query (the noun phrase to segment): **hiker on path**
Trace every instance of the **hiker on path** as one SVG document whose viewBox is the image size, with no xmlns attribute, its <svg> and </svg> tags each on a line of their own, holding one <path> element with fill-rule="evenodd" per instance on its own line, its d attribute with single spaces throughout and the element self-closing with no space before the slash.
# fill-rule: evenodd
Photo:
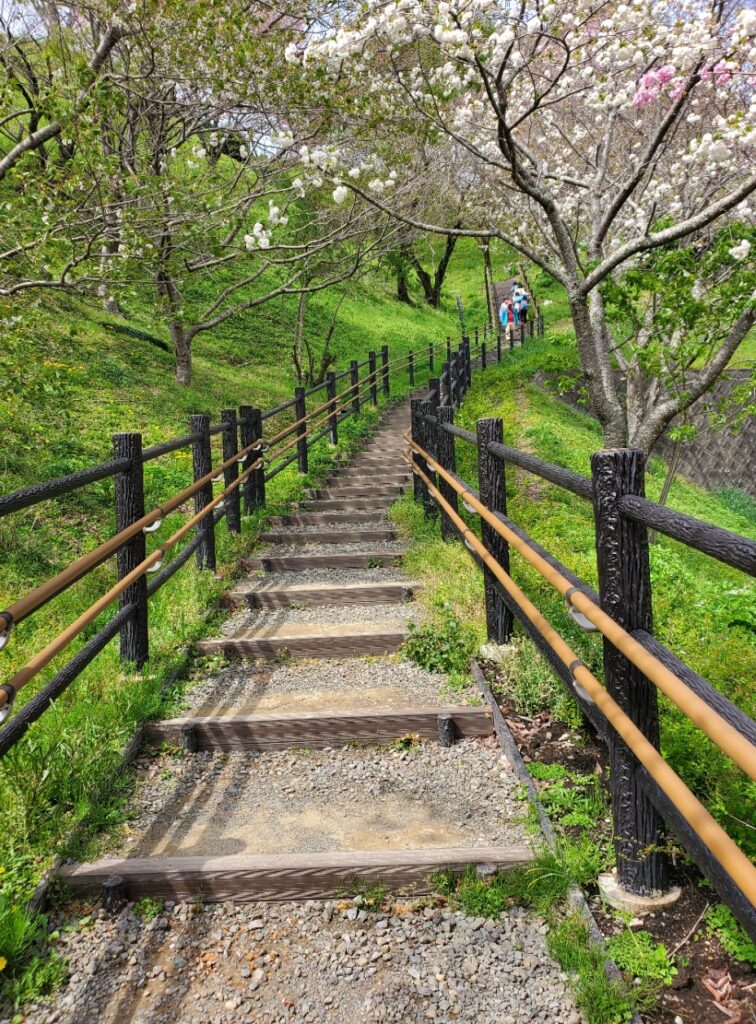
<svg viewBox="0 0 756 1024">
<path fill-rule="evenodd" d="M 518 288 L 518 289 L 514 296 L 514 303 L 520 323 L 526 323 L 527 319 L 529 306 L 528 295 L 524 288 Z"/>
<path fill-rule="evenodd" d="M 499 312 L 499 317 L 500 323 L 505 332 L 505 337 L 512 343 L 514 327 L 519 324 L 519 319 L 516 307 L 511 299 L 506 299 L 501 305 Z"/>
</svg>

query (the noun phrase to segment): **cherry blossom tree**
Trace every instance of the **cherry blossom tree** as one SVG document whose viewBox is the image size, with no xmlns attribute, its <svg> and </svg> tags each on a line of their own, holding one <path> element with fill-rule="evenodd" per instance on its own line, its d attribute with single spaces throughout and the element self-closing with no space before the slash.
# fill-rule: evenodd
<svg viewBox="0 0 756 1024">
<path fill-rule="evenodd" d="M 744 4 L 699 0 L 661 2 L 605 0 L 412 0 L 316 3 L 309 23 L 293 34 L 285 57 L 307 77 L 318 105 L 330 108 L 334 144 L 326 169 L 341 191 L 392 215 L 415 230 L 502 240 L 548 273 L 566 289 L 585 382 L 607 446 L 640 445 L 648 452 L 654 439 L 684 407 L 685 396 L 647 387 L 630 388 L 624 402 L 617 373 L 641 364 L 645 375 L 654 372 L 650 362 L 636 359 L 644 333 L 617 337 L 605 310 L 605 289 L 650 254 L 703 238 L 712 225 L 749 218 L 756 177 L 753 172 L 756 68 L 756 11 Z M 397 141 L 414 132 L 442 140 L 439 157 L 452 145 L 475 167 L 475 198 L 461 227 L 420 214 L 410 201 L 417 183 Z M 739 320 L 720 340 L 714 371 L 723 369 L 754 322 L 753 295 L 739 295 Z M 735 235 L 727 259 L 749 260 L 749 241 Z M 368 148 L 372 156 L 353 161 Z"/>
</svg>

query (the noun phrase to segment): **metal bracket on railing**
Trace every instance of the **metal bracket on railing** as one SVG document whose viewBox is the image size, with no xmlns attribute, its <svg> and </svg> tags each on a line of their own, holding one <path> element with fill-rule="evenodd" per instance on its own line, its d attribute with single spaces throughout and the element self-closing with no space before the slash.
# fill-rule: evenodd
<svg viewBox="0 0 756 1024">
<path fill-rule="evenodd" d="M 0 632 L 0 651 L 2 651 L 7 645 L 9 641 L 11 632 L 14 622 L 13 615 L 7 611 L 2 611 L 0 614 L 0 619 L 4 620 L 5 626 Z"/>
<path fill-rule="evenodd" d="M 595 700 L 574 677 L 575 670 L 579 667 L 588 668 L 581 659 L 576 659 L 569 665 L 568 670 L 572 679 L 572 685 L 576 695 L 587 704 L 592 706 L 595 705 Z"/>
<path fill-rule="evenodd" d="M 156 520 L 142 528 L 142 532 L 145 534 L 151 534 L 157 532 L 160 528 L 163 522 L 163 509 L 157 509 L 161 514 Z"/>
<path fill-rule="evenodd" d="M 469 514 L 473 515 L 477 515 L 479 514 L 476 509 L 463 499 L 462 503 L 464 508 Z"/>
<path fill-rule="evenodd" d="M 7 696 L 7 700 L 4 706 L 0 710 L 0 724 L 4 722 L 12 712 L 12 707 L 16 694 L 15 688 L 10 684 L 2 684 L 0 688 Z"/>
<path fill-rule="evenodd" d="M 599 632 L 598 627 L 588 619 L 585 615 L 572 605 L 571 601 L 572 595 L 576 592 L 580 592 L 580 587 L 572 586 L 565 592 L 564 597 L 568 613 L 575 623 L 587 632 Z"/>
</svg>

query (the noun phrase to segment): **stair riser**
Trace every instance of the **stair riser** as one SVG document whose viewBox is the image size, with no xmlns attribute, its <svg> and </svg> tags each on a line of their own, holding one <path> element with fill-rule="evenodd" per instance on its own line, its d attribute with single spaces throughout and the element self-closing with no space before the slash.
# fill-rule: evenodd
<svg viewBox="0 0 756 1024">
<path fill-rule="evenodd" d="M 263 591 L 248 593 L 232 593 L 231 597 L 238 605 L 245 604 L 251 608 L 284 608 L 303 604 L 309 606 L 338 606 L 404 603 L 412 600 L 417 588 L 398 583 L 349 588 L 334 587 L 315 592 L 306 590 L 270 591 Z"/>
<path fill-rule="evenodd" d="M 391 566 L 401 561 L 401 553 L 376 554 L 355 552 L 343 553 L 333 553 L 325 555 L 295 556 L 274 556 L 250 559 L 248 563 L 251 571 L 262 570 L 268 572 L 298 571 L 313 568 L 367 568 L 371 566 Z"/>
<path fill-rule="evenodd" d="M 318 749 L 340 746 L 353 742 L 369 745 L 388 744 L 410 733 L 429 740 L 438 740 L 438 710 L 430 709 L 426 711 L 409 708 L 405 711 L 350 714 L 315 714 L 308 716 L 285 716 L 202 719 L 194 720 L 189 718 L 159 723 L 149 723 L 145 728 L 145 740 L 151 744 L 169 743 L 180 744 L 183 728 L 191 727 L 197 751 L 229 752 L 234 751 L 257 752 L 303 748 Z M 455 709 L 452 714 L 456 739 L 489 736 L 494 732 L 491 716 L 483 709 Z"/>
<path fill-rule="evenodd" d="M 374 500 L 360 499 L 353 500 L 343 499 L 314 499 L 301 504 L 308 512 L 325 511 L 370 511 L 385 512 L 394 499 L 388 499 L 380 503 Z"/>
<path fill-rule="evenodd" d="M 365 654 L 384 654 L 396 652 L 405 640 L 405 634 L 386 634 L 380 635 L 372 634 L 350 637 L 295 637 L 279 640 L 275 638 L 214 640 L 202 641 L 196 647 L 200 654 L 221 654 L 227 657 L 274 659 L 284 653 L 294 657 L 323 658 L 358 657 Z"/>
<path fill-rule="evenodd" d="M 361 488 L 341 487 L 314 491 L 313 494 L 316 500 L 332 500 L 337 499 L 341 500 L 350 498 L 359 499 L 365 499 L 378 497 L 393 500 L 400 496 L 405 488 L 398 486 L 391 488 L 386 488 L 379 486 L 371 488 Z"/>
<path fill-rule="evenodd" d="M 469 865 L 492 864 L 504 869 L 532 862 L 532 850 L 523 846 L 506 848 L 501 846 L 443 850 L 367 852 L 339 851 L 333 854 L 284 854 L 274 857 L 239 856 L 211 858 L 189 857 L 115 859 L 82 866 L 65 866 L 57 872 L 68 890 L 76 896 L 99 896 L 102 884 L 114 876 L 123 877 L 127 899 L 134 901 L 147 896 L 169 900 L 215 902 L 279 901 L 340 898 L 357 887 L 383 886 L 392 891 L 410 891 L 414 894 L 433 892 L 434 888 L 429 880 L 440 870 L 449 870 L 461 875 Z"/>
<path fill-rule="evenodd" d="M 342 512 L 326 512 L 304 513 L 280 517 L 271 517 L 270 525 L 277 527 L 286 527 L 328 525 L 350 522 L 358 523 L 373 524 L 378 528 L 385 522 L 379 511 L 364 510 L 355 512 L 350 515 L 346 515 Z"/>
<path fill-rule="evenodd" d="M 300 545 L 313 544 L 330 544 L 334 545 L 350 543 L 371 542 L 377 543 L 390 542 L 396 539 L 396 535 L 393 531 L 381 530 L 349 531 L 336 530 L 315 533 L 273 532 L 261 534 L 260 540 L 272 544 Z"/>
</svg>

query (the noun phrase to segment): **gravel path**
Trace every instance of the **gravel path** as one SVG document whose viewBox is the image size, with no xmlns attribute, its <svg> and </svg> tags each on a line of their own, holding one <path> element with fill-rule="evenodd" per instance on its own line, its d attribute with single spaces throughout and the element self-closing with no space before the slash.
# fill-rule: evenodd
<svg viewBox="0 0 756 1024">
<path fill-rule="evenodd" d="M 406 541 L 400 540 L 390 541 L 384 540 L 344 543 L 336 545 L 311 543 L 307 544 L 269 544 L 261 557 L 281 557 L 297 555 L 332 555 L 336 553 L 366 553 L 376 551 L 395 554 L 399 557 L 406 552 L 408 546 Z"/>
<path fill-rule="evenodd" d="M 72 905 L 49 922 L 72 976 L 48 1005 L 28 1008 L 27 1024 L 428 1024 L 582 1024 L 564 975 L 547 955 L 545 923 L 514 907 L 494 919 L 468 918 L 438 898 L 387 900 L 376 914 L 359 898 L 322 903 L 172 904 L 128 905 L 111 916 L 87 904 Z M 137 761 L 137 779 L 129 823 L 112 843 L 111 855 L 208 855 L 483 846 L 527 842 L 519 785 L 493 737 L 462 741 L 447 749 L 433 743 L 265 753 L 143 753 Z M 481 703 L 475 690 L 449 692 L 444 678 L 394 657 L 236 663 L 197 680 L 185 696 L 183 712 L 196 715 L 265 714 Z M 275 625 L 420 619 L 421 609 L 409 603 L 241 611 L 223 624 L 222 633 Z M 390 582 L 407 578 L 397 566 L 362 570 L 322 569 L 250 576 L 236 589 L 267 590 L 287 585 Z M 402 555 L 406 544 L 396 541 L 340 545 L 272 545 L 269 555 L 324 555 L 380 549 Z M 403 445 L 395 430 L 408 426 L 406 405 L 388 418 L 368 450 L 399 453 Z M 371 523 L 350 521 L 348 510 L 339 523 L 293 528 L 300 534 L 372 529 L 389 521 L 379 512 Z"/>
<path fill-rule="evenodd" d="M 444 749 L 431 742 L 414 743 L 409 749 L 374 747 L 272 752 L 259 755 L 200 752 L 187 759 L 166 753 L 139 759 L 136 794 L 131 802 L 127 835 L 118 852 L 120 856 L 262 854 L 499 845 L 524 842 L 523 805 L 517 798 L 519 788 L 495 740 L 469 740 Z"/>
<path fill-rule="evenodd" d="M 262 629 L 287 625 L 322 623 L 326 618 L 329 625 L 344 623 L 396 621 L 407 622 L 411 621 L 420 622 L 425 616 L 424 611 L 421 607 L 411 603 L 378 603 L 369 605 L 317 606 L 305 608 L 251 609 L 242 611 L 225 621 L 220 628 L 221 634 L 228 635 L 247 629 Z"/>
<path fill-rule="evenodd" d="M 192 906 L 167 904 L 152 921 L 136 915 L 131 904 L 111 918 L 96 910 L 88 925 L 77 925 L 87 907 L 76 916 L 51 921 L 61 931 L 60 952 L 70 960 L 71 981 L 52 1006 L 36 1008 L 25 1019 L 28 1024 L 371 1024 L 450 1024 L 582 1024 L 564 975 L 544 948 L 546 925 L 515 907 L 495 919 L 469 918 L 436 900 L 387 904 L 379 913 L 368 913 L 353 901 L 336 902 Z"/>
<path fill-rule="evenodd" d="M 279 714 L 298 711 L 329 711 L 410 706 L 467 705 L 480 703 L 479 695 L 472 689 L 450 691 L 445 676 L 425 671 L 415 664 L 394 656 L 370 659 L 329 659 L 296 660 L 274 667 L 261 662 L 254 665 L 234 664 L 210 677 L 198 681 L 183 699 L 183 713 L 201 715 L 237 712 Z"/>
<path fill-rule="evenodd" d="M 386 513 L 378 512 L 370 522 L 356 521 L 347 518 L 337 523 L 325 522 L 321 524 L 309 525 L 278 526 L 269 528 L 269 532 L 302 534 L 321 533 L 332 533 L 337 534 L 342 531 L 357 532 L 390 529 L 391 525 Z"/>
</svg>

